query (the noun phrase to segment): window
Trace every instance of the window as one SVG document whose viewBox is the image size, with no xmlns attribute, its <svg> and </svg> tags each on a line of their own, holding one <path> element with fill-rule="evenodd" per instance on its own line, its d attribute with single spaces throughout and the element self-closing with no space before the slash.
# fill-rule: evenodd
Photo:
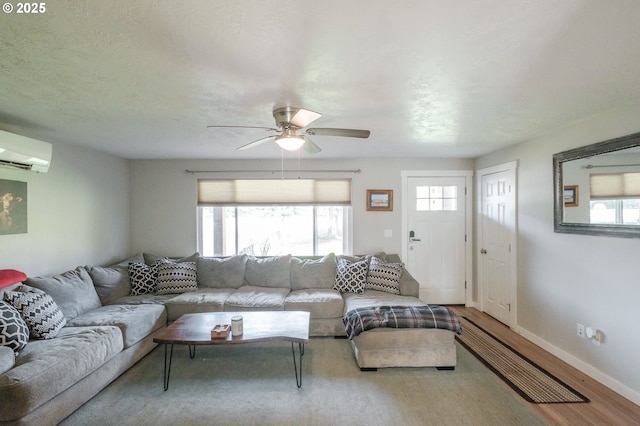
<svg viewBox="0 0 640 426">
<path fill-rule="evenodd" d="M 457 211 L 457 186 L 416 186 L 416 211 Z"/>
<path fill-rule="evenodd" d="M 615 224 L 636 225 L 640 224 L 640 173 L 626 172 L 628 173 L 590 174 L 590 223 L 599 224 Z"/>
<path fill-rule="evenodd" d="M 590 223 L 597 224 L 615 224 L 640 225 L 640 199 L 614 199 L 610 200 L 600 200 L 590 201 Z"/>
<path fill-rule="evenodd" d="M 323 180 L 298 179 L 290 180 L 198 180 L 199 251 L 205 256 L 224 256 L 244 253 L 258 256 L 286 254 L 303 255 L 321 255 L 333 252 L 337 254 L 350 253 L 351 245 L 350 225 L 351 221 L 351 180 Z"/>
</svg>

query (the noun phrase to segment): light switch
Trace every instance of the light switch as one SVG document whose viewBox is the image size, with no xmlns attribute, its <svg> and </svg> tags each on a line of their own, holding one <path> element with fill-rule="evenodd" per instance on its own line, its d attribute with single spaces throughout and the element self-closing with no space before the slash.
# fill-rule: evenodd
<svg viewBox="0 0 640 426">
<path fill-rule="evenodd" d="M 392 231 L 391 229 L 388 229 L 384 230 L 384 237 L 389 238 L 393 237 L 392 236 Z"/>
</svg>

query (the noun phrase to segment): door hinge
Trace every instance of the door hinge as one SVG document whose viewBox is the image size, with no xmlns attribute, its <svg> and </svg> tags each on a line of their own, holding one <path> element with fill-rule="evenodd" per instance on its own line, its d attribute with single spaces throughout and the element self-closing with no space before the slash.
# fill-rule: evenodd
<svg viewBox="0 0 640 426">
<path fill-rule="evenodd" d="M 465 279 L 464 285 L 465 291 L 467 288 L 467 282 Z"/>
<path fill-rule="evenodd" d="M 511 304 L 509 303 L 507 304 L 508 310 L 510 313 L 511 311 Z"/>
<path fill-rule="evenodd" d="M 464 241 L 467 242 L 467 236 L 465 233 Z"/>
<path fill-rule="evenodd" d="M 509 253 L 511 253 L 511 244 L 509 244 L 508 247 Z"/>
</svg>

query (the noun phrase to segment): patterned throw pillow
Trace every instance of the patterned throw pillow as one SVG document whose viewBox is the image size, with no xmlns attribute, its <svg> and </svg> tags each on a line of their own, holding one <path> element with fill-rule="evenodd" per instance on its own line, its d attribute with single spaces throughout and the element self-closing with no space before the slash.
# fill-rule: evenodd
<svg viewBox="0 0 640 426">
<path fill-rule="evenodd" d="M 156 285 L 158 269 L 157 263 L 151 266 L 141 263 L 130 263 L 128 266 L 131 288 L 131 295 L 134 296 L 146 294 L 152 294 L 156 292 Z"/>
<path fill-rule="evenodd" d="M 197 269 L 196 262 L 185 262 L 181 263 L 165 262 L 160 262 L 157 266 L 157 278 L 156 282 L 157 288 L 157 294 L 177 294 L 197 290 Z"/>
<path fill-rule="evenodd" d="M 365 289 L 382 291 L 399 295 L 400 293 L 399 281 L 403 270 L 404 264 L 400 263 L 386 263 L 376 257 L 372 257 L 369 267 Z"/>
<path fill-rule="evenodd" d="M 20 314 L 11 304 L 0 301 L 0 346 L 8 346 L 17 352 L 24 348 L 28 342 L 29 336 L 29 330 L 27 325 L 20 315 Z"/>
<path fill-rule="evenodd" d="M 38 289 L 29 287 L 22 285 L 15 291 L 6 291 L 4 297 L 6 301 L 12 304 L 21 315 L 29 329 L 31 336 L 37 339 L 50 339 L 55 337 L 58 333 L 66 324 L 66 319 L 58 306 L 49 295 Z"/>
<path fill-rule="evenodd" d="M 368 260 L 364 260 L 356 262 L 352 262 L 341 257 L 337 262 L 337 267 L 335 281 L 333 288 L 341 293 L 351 293 L 362 294 L 364 291 L 367 277 L 368 265 Z"/>
</svg>

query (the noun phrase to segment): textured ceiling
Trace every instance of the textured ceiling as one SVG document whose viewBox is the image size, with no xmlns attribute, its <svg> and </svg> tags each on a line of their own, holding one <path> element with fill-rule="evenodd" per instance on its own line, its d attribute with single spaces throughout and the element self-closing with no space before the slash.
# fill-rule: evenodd
<svg viewBox="0 0 640 426">
<path fill-rule="evenodd" d="M 45 14 L 0 13 L 0 129 L 55 143 L 64 141 L 89 146 L 127 158 L 280 158 L 281 151 L 273 142 L 244 152 L 235 149 L 266 134 L 257 129 L 206 129 L 211 124 L 274 126 L 272 108 L 284 105 L 301 106 L 324 114 L 312 126 L 370 129 L 372 137 L 363 140 L 314 135 L 313 140 L 324 150 L 313 158 L 364 157 L 475 157 L 580 120 L 640 97 L 640 1 L 631 0 L 602 1 L 540 0 L 425 0 L 281 1 L 271 0 L 219 1 L 88 0 L 47 2 Z"/>
</svg>

